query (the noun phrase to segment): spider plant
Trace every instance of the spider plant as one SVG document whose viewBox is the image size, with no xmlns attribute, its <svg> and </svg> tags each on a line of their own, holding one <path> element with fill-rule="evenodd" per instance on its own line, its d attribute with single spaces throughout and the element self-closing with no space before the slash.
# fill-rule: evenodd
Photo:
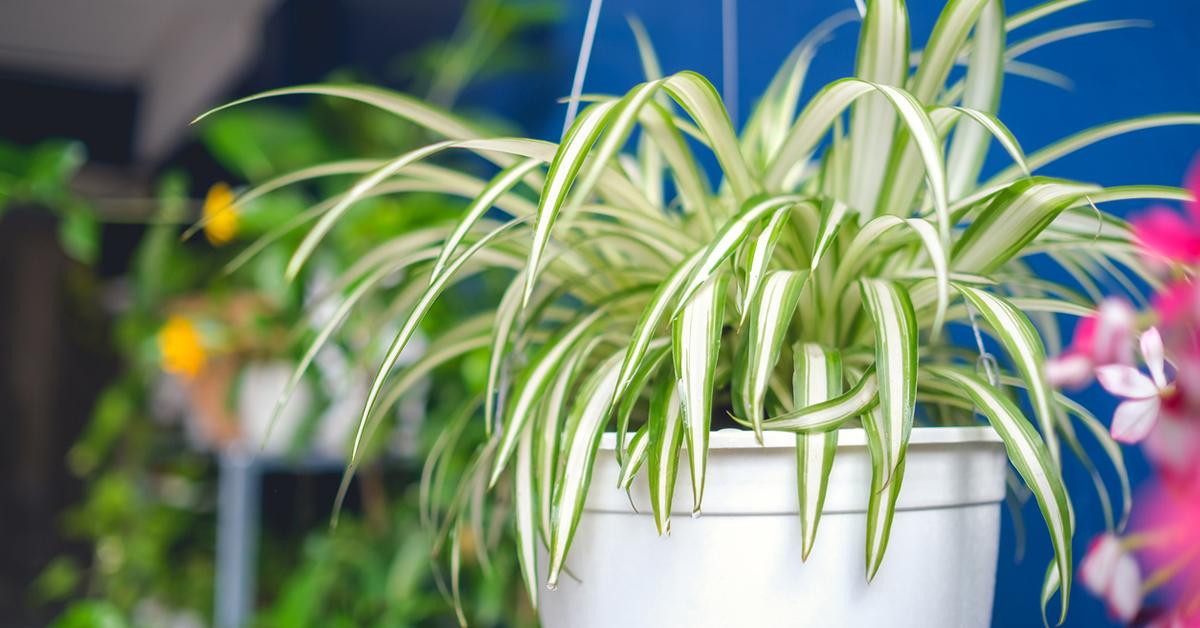
<svg viewBox="0 0 1200 628">
<path fill-rule="evenodd" d="M 1003 438 L 1012 465 L 1040 506 L 1055 551 L 1044 586 L 1043 607 L 1060 590 L 1064 618 L 1071 582 L 1073 516 L 1060 471 L 1064 443 L 1091 468 L 1111 527 L 1123 526 L 1130 498 L 1120 453 L 1097 419 L 1046 384 L 1042 361 L 1058 341 L 1056 316 L 1092 313 L 1099 277 L 1156 282 L 1142 266 L 1126 223 L 1096 208 L 1113 200 L 1186 198 L 1184 190 L 1155 186 L 1106 187 L 1031 174 L 1068 153 L 1120 133 L 1157 126 L 1200 123 L 1197 114 L 1156 115 L 1097 127 L 1027 155 L 996 115 L 1006 69 L 1053 81 L 1054 73 L 1019 61 L 1022 54 L 1047 43 L 1128 23 L 1087 24 L 1011 41 L 1031 24 L 1080 1 L 1056 0 L 1007 17 L 999 0 L 948 1 L 923 50 L 910 51 L 908 18 L 902 0 L 871 0 L 862 21 L 855 76 L 825 85 L 798 111 L 804 76 L 818 46 L 846 17 L 837 15 L 799 43 L 768 87 L 739 135 L 712 83 L 692 71 L 663 76 L 642 28 L 634 24 L 648 79 L 620 97 L 593 97 L 560 142 L 488 136 L 469 122 L 403 95 L 363 86 L 312 85 L 271 91 L 238 101 L 293 94 L 316 94 L 360 100 L 422 125 L 443 139 L 388 160 L 323 163 L 266 184 L 249 195 L 318 177 L 361 172 L 356 184 L 279 229 L 308 229 L 285 270 L 294 279 L 334 225 L 365 197 L 416 191 L 445 193 L 469 199 L 460 217 L 383 242 L 341 275 L 338 309 L 296 370 L 295 381 L 364 294 L 399 284 L 393 307 L 400 329 L 383 357 L 363 413 L 347 478 L 362 458 L 364 445 L 405 390 L 435 366 L 484 348 L 488 357 L 486 394 L 464 415 L 489 436 L 462 479 L 453 508 L 426 517 L 450 541 L 454 574 L 463 531 L 480 525 L 488 488 L 500 512 L 512 512 L 523 576 L 535 606 L 541 581 L 557 584 L 581 514 L 603 431 L 614 430 L 625 489 L 645 469 L 659 533 L 668 532 L 675 478 L 682 463 L 691 477 L 693 511 L 702 512 L 709 435 L 715 424 L 795 433 L 800 517 L 806 556 L 815 539 L 840 427 L 862 427 L 868 436 L 873 472 L 866 546 L 867 577 L 873 577 L 883 558 L 913 425 L 976 425 L 981 414 Z M 469 275 L 506 269 L 512 279 L 498 304 L 437 339 L 417 363 L 392 371 L 438 297 Z M 1076 425 L 1098 441 L 1121 477 L 1123 508 L 1115 515 L 1105 486 L 1083 453 Z M 472 152 L 497 174 L 436 166 L 440 153 Z M 1013 164 L 985 179 L 980 172 L 991 143 L 1005 150 Z M 1064 285 L 1040 277 L 1036 257 L 1061 266 L 1076 280 Z M 979 343 L 953 343 L 947 325 L 971 326 Z M 444 479 L 437 452 L 428 462 L 427 489 L 434 490 Z M 449 450 L 466 426 L 458 423 L 440 436 L 435 452 Z M 695 152 L 711 152 L 720 169 L 714 186 Z M 548 574 L 538 574 L 537 545 L 548 551 Z M 1009 357 L 1001 364 L 988 351 L 990 345 Z"/>
</svg>

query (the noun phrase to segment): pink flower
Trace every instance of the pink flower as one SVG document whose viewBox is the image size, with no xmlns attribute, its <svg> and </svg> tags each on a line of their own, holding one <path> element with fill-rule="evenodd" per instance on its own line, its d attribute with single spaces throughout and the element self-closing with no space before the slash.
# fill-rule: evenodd
<svg viewBox="0 0 1200 628">
<path fill-rule="evenodd" d="M 1135 235 L 1146 249 L 1160 257 L 1189 264 L 1200 261 L 1200 215 L 1186 218 L 1170 207 L 1162 205 L 1156 205 L 1135 216 L 1130 221 Z"/>
<path fill-rule="evenodd" d="M 1176 609 L 1156 618 L 1155 620 L 1148 624 L 1146 628 L 1196 628 L 1200 627 L 1200 616 L 1194 615 L 1186 615 L 1184 611 Z"/>
<path fill-rule="evenodd" d="M 1117 298 L 1108 298 L 1101 303 L 1096 314 L 1079 320 L 1071 345 L 1062 355 L 1046 362 L 1046 376 L 1053 386 L 1079 388 L 1091 382 L 1096 367 L 1111 364 L 1131 364 L 1133 360 L 1133 345 L 1135 312 L 1128 302 Z"/>
<path fill-rule="evenodd" d="M 1135 516 L 1138 531 L 1127 540 L 1123 546 L 1138 545 L 1137 552 L 1147 571 L 1146 579 L 1157 589 L 1162 588 L 1158 596 L 1168 610 L 1155 625 L 1200 627 L 1200 534 L 1200 485 L 1194 484 L 1186 486 L 1156 485 L 1138 495 L 1139 512 Z"/>
<path fill-rule="evenodd" d="M 1181 488 L 1189 486 L 1200 486 L 1200 422 L 1176 416 L 1172 413 L 1165 413 L 1143 443 L 1143 450 L 1152 463 L 1163 482 L 1172 487 Z"/>
<path fill-rule="evenodd" d="M 1168 285 L 1152 297 L 1152 307 L 1156 311 L 1163 326 L 1167 328 L 1178 325 L 1186 325 L 1197 322 L 1200 318 L 1200 292 L 1191 281 L 1177 281 Z"/>
<path fill-rule="evenodd" d="M 1080 566 L 1079 576 L 1082 583 L 1092 594 L 1104 600 L 1110 614 L 1118 620 L 1128 623 L 1136 616 L 1141 607 L 1143 595 L 1141 577 L 1138 565 L 1132 555 L 1123 548 L 1119 539 L 1110 533 L 1106 533 L 1094 538 Z"/>
<path fill-rule="evenodd" d="M 1137 443 L 1144 439 L 1157 424 L 1164 399 L 1172 399 L 1175 387 L 1167 381 L 1164 369 L 1164 354 L 1161 336 L 1156 328 L 1151 328 L 1142 334 L 1140 344 L 1144 361 L 1150 372 L 1149 378 L 1132 365 L 1112 364 L 1099 367 L 1095 373 L 1102 386 L 1110 393 L 1126 400 L 1117 407 L 1111 426 L 1111 433 L 1116 440 L 1127 443 Z"/>
<path fill-rule="evenodd" d="M 1193 161 L 1185 178 L 1184 186 L 1191 194 L 1193 198 L 1184 205 L 1192 215 L 1196 216 L 1200 215 L 1200 154 Z"/>
<path fill-rule="evenodd" d="M 1194 199 L 1184 205 L 1188 213 L 1186 217 L 1169 207 L 1161 205 L 1152 206 L 1143 213 L 1132 218 L 1130 222 L 1136 236 L 1150 252 L 1167 259 L 1185 263 L 1194 263 L 1200 260 L 1200 202 L 1194 197 L 1200 197 L 1200 158 L 1193 163 L 1185 180 L 1185 185 L 1192 193 Z"/>
</svg>

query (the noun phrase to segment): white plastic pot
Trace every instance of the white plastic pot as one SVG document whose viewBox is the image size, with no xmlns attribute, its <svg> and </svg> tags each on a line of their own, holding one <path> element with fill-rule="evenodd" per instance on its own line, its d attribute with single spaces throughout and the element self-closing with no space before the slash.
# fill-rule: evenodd
<svg viewBox="0 0 1200 628">
<path fill-rule="evenodd" d="M 619 471 L 613 452 L 614 434 L 604 434 L 584 512 L 567 561 L 567 568 L 556 591 L 541 590 L 540 616 L 546 628 L 806 626 L 854 627 L 861 626 L 974 628 L 990 625 L 999 538 L 1000 506 L 1005 494 L 1006 455 L 998 435 L 990 427 L 914 428 L 887 552 L 876 578 L 868 585 L 865 576 L 865 530 L 871 466 L 863 430 L 842 430 L 815 546 L 807 562 L 801 561 L 801 529 L 798 516 L 794 436 L 767 432 L 764 446 L 759 446 L 749 431 L 725 430 L 712 433 L 702 515 L 692 518 L 690 480 L 685 458 L 681 460 L 669 536 L 658 537 L 652 518 L 644 468 L 633 486 L 634 512 L 625 493 L 615 488 Z"/>
</svg>

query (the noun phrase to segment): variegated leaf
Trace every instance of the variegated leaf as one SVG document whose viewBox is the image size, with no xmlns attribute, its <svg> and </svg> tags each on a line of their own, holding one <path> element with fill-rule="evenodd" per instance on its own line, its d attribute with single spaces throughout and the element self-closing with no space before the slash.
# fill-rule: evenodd
<svg viewBox="0 0 1200 628">
<path fill-rule="evenodd" d="M 578 399 L 572 420 L 573 426 L 564 443 L 565 460 L 561 480 L 557 485 L 554 503 L 555 510 L 549 555 L 548 587 L 556 587 L 585 502 L 599 441 L 611 407 L 611 399 L 616 387 L 622 356 L 619 352 L 605 361 L 589 379 Z"/>
<path fill-rule="evenodd" d="M 764 420 L 764 429 L 769 430 L 797 432 L 825 431 L 836 428 L 846 421 L 866 412 L 878 403 L 878 385 L 873 368 L 862 376 L 850 390 L 843 394 L 823 402 L 797 408 L 792 411 Z"/>
<path fill-rule="evenodd" d="M 895 504 L 901 488 L 905 465 L 903 450 L 897 462 L 889 451 L 890 446 L 887 430 L 891 429 L 890 421 L 885 418 L 882 403 L 863 416 L 863 426 L 865 430 L 872 463 L 871 484 L 867 515 L 866 562 L 866 576 L 869 583 L 875 577 L 881 565 L 889 541 L 891 527 L 895 512 Z"/>
<path fill-rule="evenodd" d="M 648 478 L 652 509 L 658 534 L 670 534 L 670 518 L 681 447 L 685 430 L 678 386 L 668 378 L 663 378 L 656 383 L 652 397 L 648 425 Z"/>
<path fill-rule="evenodd" d="M 1063 604 L 1060 622 L 1065 619 L 1071 586 L 1071 540 L 1073 533 L 1073 521 L 1065 485 L 1044 443 L 1029 422 L 1009 399 L 975 375 L 944 367 L 931 367 L 929 372 L 956 385 L 968 395 L 1000 435 L 1006 446 L 1008 457 L 1036 498 L 1049 529 L 1056 557 L 1057 580 L 1061 583 Z"/>
<path fill-rule="evenodd" d="M 676 375 L 678 379 L 684 419 L 687 423 L 687 439 L 694 499 L 693 510 L 699 512 L 703 492 L 711 418 L 714 376 L 722 334 L 728 273 L 722 272 L 707 280 L 685 304 L 673 326 L 672 350 Z"/>
<path fill-rule="evenodd" d="M 883 421 L 879 428 L 883 443 L 884 484 L 890 483 L 892 472 L 902 464 L 914 418 L 918 359 L 918 342 L 916 318 L 907 292 L 899 285 L 888 280 L 864 279 L 859 282 L 864 308 L 869 312 L 874 325 L 876 376 L 879 382 L 879 401 L 878 418 Z"/>
<path fill-rule="evenodd" d="M 1053 392 L 1044 374 L 1045 350 L 1041 337 L 1025 314 L 1012 304 L 1001 297 L 980 289 L 964 285 L 955 284 L 956 289 L 980 312 L 991 327 L 1022 375 L 1044 440 L 1056 466 L 1061 466 L 1061 454 L 1055 426 L 1055 412 L 1052 406 Z"/>
<path fill-rule="evenodd" d="M 733 388 L 734 406 L 744 417 L 749 419 L 760 442 L 762 437 L 762 424 L 764 417 L 764 400 L 770 379 L 775 369 L 788 327 L 791 321 L 808 275 L 807 271 L 769 271 L 761 289 L 751 302 L 751 310 L 748 331 L 735 368 L 736 375 Z"/>
<path fill-rule="evenodd" d="M 796 440 L 798 492 L 802 537 L 802 560 L 807 560 L 815 542 L 818 526 L 823 509 L 829 478 L 837 448 L 838 430 L 823 432 L 797 433 Z M 794 354 L 793 393 L 796 408 L 803 408 L 827 401 L 841 394 L 843 388 L 841 361 L 837 351 L 828 351 L 816 344 L 808 343 L 796 347 Z"/>
</svg>

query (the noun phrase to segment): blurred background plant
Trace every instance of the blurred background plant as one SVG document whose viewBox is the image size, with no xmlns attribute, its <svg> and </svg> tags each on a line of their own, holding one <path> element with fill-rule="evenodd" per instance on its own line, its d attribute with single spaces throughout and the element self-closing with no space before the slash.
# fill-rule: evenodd
<svg viewBox="0 0 1200 628">
<path fill-rule="evenodd" d="M 189 200 L 190 183 L 177 172 L 161 176 L 155 202 L 127 202 L 99 212 L 68 185 L 85 158 L 80 143 L 50 141 L 31 148 L 0 145 L 0 209 L 17 204 L 46 208 L 57 218 L 60 245 L 90 277 L 102 244 L 102 222 L 146 223 L 127 272 L 97 286 L 116 315 L 110 328 L 121 371 L 100 396 L 83 435 L 70 449 L 66 463 L 85 484 L 84 498 L 60 519 L 64 532 L 91 547 L 85 555 L 62 555 L 48 564 L 31 588 L 37 604 L 68 604 L 54 625 L 206 626 L 213 621 L 216 452 L 236 448 L 277 460 L 265 481 L 289 496 L 289 505 L 264 518 L 256 625 L 273 626 L 441 625 L 456 624 L 429 539 L 416 520 L 415 485 L 425 449 L 419 423 L 444 421 L 454 401 L 481 387 L 483 359 L 474 354 L 440 369 L 436 389 L 420 385 L 396 413 L 394 430 L 356 482 L 336 530 L 325 525 L 344 454 L 362 399 L 352 394 L 363 387 L 396 291 L 380 292 L 317 357 L 266 441 L 273 406 L 307 343 L 326 321 L 303 315 L 302 305 L 319 301 L 329 290 L 328 281 L 379 241 L 462 210 L 441 196 L 418 193 L 384 196 L 362 203 L 315 267 L 290 284 L 280 280 L 284 263 L 302 235 L 275 228 L 302 215 L 314 201 L 342 191 L 354 179 L 336 174 L 243 202 L 240 190 L 218 181 L 201 202 Z M 200 142 L 232 181 L 264 182 L 316 162 L 391 156 L 426 139 L 421 130 L 369 107 L 343 101 L 312 100 L 298 107 L 256 105 L 229 112 L 199 126 Z M 395 82 L 453 108 L 467 85 L 535 65 L 538 52 L 527 36 L 558 17 L 555 3 L 471 0 L 450 37 L 396 58 L 390 67 Z M 523 625 L 532 621 L 506 566 L 514 558 L 502 552 L 489 557 L 495 567 L 465 586 L 478 625 Z M 494 289 L 485 283 L 463 287 L 466 296 L 428 320 L 432 330 L 457 326 L 474 295 Z M 313 462 L 295 487 L 280 479 L 292 465 Z M 202 236 L 180 239 L 183 226 L 206 217 Z M 496 116 L 475 111 L 472 117 L 487 120 L 498 133 L 513 130 Z M 334 82 L 368 78 L 347 68 L 328 77 Z M 273 243 L 248 253 L 245 245 L 268 234 Z"/>
</svg>

